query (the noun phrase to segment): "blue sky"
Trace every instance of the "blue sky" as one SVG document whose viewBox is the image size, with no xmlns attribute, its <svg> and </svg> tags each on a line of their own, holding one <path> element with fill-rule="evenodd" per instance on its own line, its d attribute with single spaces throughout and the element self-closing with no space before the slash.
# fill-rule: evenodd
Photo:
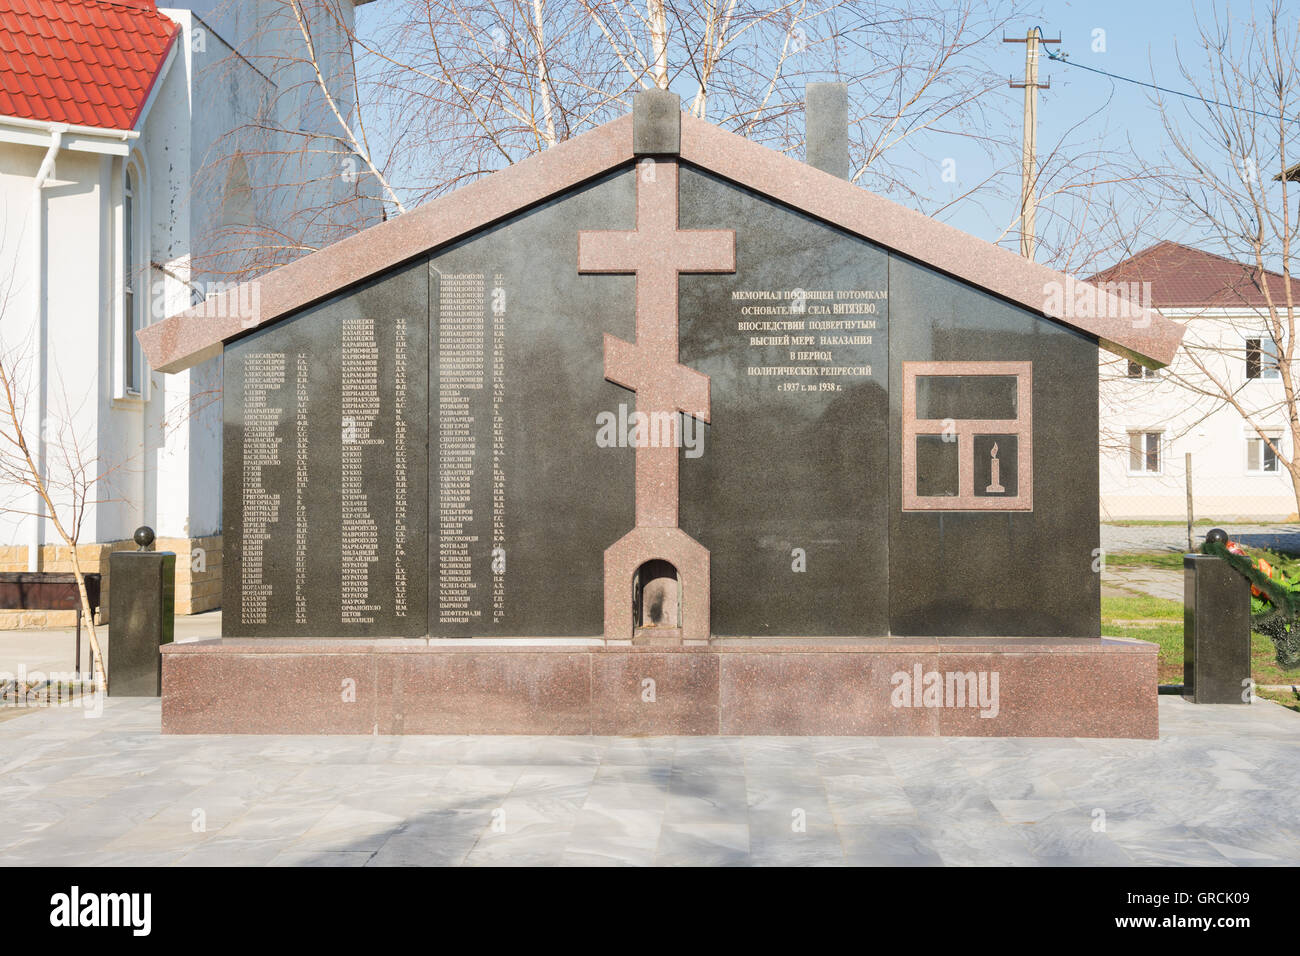
<svg viewBox="0 0 1300 956">
<path fill-rule="evenodd" d="M 1178 54 L 1188 66 L 1200 67 L 1199 32 L 1194 17 L 1198 5 L 1204 17 L 1211 5 L 1184 0 L 1094 0 L 1077 2 L 1046 2 L 1044 15 L 1036 21 L 1046 36 L 1062 38 L 1054 49 L 1075 63 L 1175 89 L 1192 91 L 1179 70 Z M 1043 58 L 1040 68 L 1040 82 L 1050 78 L 1051 88 L 1040 92 L 1038 141 L 1041 155 L 1086 116 L 1086 124 L 1071 135 L 1071 141 L 1083 145 L 1095 142 L 1118 146 L 1130 140 L 1138 155 L 1157 160 L 1168 145 L 1160 113 L 1147 89 Z M 981 208 L 967 203 L 947 219 L 962 229 L 992 241 L 1015 213 L 1015 208 Z M 945 185 L 956 196 L 969 173 L 976 182 L 991 172 L 994 166 L 984 154 L 954 139 L 951 144 L 957 163 L 958 183 Z M 1024 45 L 1001 44 L 1008 74 L 1021 80 L 1024 69 Z M 1023 91 L 1007 88 L 1001 92 L 1013 117 L 1020 114 Z M 1105 49 L 1094 49 L 1094 31 L 1100 30 Z M 1170 98 L 1175 116 L 1183 114 L 1180 98 Z M 937 167 L 933 172 L 935 184 L 942 183 Z M 1180 228 L 1171 221 L 1167 229 L 1176 233 Z M 1025 21 L 1026 30 L 1036 22 Z"/>
<path fill-rule="evenodd" d="M 1029 26 L 1040 25 L 1045 35 L 1062 37 L 1056 49 L 1078 64 L 1188 92 L 1191 86 L 1179 71 L 1178 52 L 1187 64 L 1200 69 L 1203 61 L 1195 15 L 1212 16 L 1215 4 L 1184 0 L 1042 0 L 1039 15 L 1023 17 L 1009 32 L 1022 37 Z M 1039 81 L 1050 78 L 1052 88 L 1039 94 L 1039 155 L 1045 154 L 1067 131 L 1072 149 L 1121 148 L 1129 141 L 1138 155 L 1150 163 L 1158 163 L 1169 144 L 1150 90 L 1073 67 L 1043 59 Z M 929 197 L 927 212 L 962 194 L 1000 168 L 1007 170 L 1000 192 L 986 192 L 979 201 L 957 203 L 939 213 L 940 218 L 984 239 L 997 240 L 1017 212 L 1020 121 L 1023 92 L 1004 87 L 986 95 L 1004 97 L 999 110 L 1013 126 L 1008 132 L 1017 145 L 1011 153 L 990 158 L 976 143 L 956 135 L 935 135 L 918 142 L 908 160 L 922 182 L 918 191 Z M 986 61 L 1002 67 L 1007 77 L 1023 78 L 1024 45 L 1003 43 L 997 38 L 982 52 Z M 1145 227 L 1145 239 L 1168 237 L 1209 246 L 1213 243 L 1166 215 Z M 363 36 L 394 14 L 395 8 L 375 3 L 359 9 L 358 23 Z M 955 163 L 956 182 L 943 181 L 944 160 Z M 1250 13 L 1249 2 L 1230 2 L 1230 7 L 1238 16 Z M 1287 0 L 1293 29 L 1300 0 Z M 1015 233 L 1000 238 L 1005 247 L 1016 248 Z M 1171 98 L 1180 117 L 1188 101 Z M 1103 252 L 1094 267 L 1111 264 Z M 1040 212 L 1040 231 L 1046 231 L 1045 214 Z M 1264 2 L 1256 3 L 1256 13 L 1265 14 Z"/>
</svg>

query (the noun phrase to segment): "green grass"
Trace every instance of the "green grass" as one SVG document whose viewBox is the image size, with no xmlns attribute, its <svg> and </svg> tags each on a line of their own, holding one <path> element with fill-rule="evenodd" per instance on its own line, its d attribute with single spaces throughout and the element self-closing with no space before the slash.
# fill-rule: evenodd
<svg viewBox="0 0 1300 956">
<path fill-rule="evenodd" d="M 1266 636 L 1252 632 L 1251 639 L 1252 675 L 1257 684 L 1275 684 L 1300 682 L 1300 667 L 1285 671 L 1277 665 L 1274 643 Z"/>
<path fill-rule="evenodd" d="M 1183 552 L 1161 551 L 1159 552 L 1130 552 L 1108 553 L 1104 556 L 1107 569 L 1116 568 L 1130 568 L 1134 567 L 1176 570 L 1183 570 Z"/>
<path fill-rule="evenodd" d="M 1184 658 L 1183 611 L 1181 602 L 1145 596 L 1103 597 L 1101 603 L 1102 635 L 1147 641 L 1158 645 L 1158 679 L 1161 684 L 1182 683 Z M 1273 642 L 1265 636 L 1251 632 L 1252 676 L 1257 684 L 1277 684 L 1300 682 L 1300 667 L 1285 672 L 1277 666 Z"/>
<path fill-rule="evenodd" d="M 1293 711 L 1300 712 L 1300 698 L 1294 691 L 1288 690 L 1280 691 L 1260 688 L 1256 690 L 1257 696 L 1273 701 Z"/>
<path fill-rule="evenodd" d="M 1103 620 L 1101 631 L 1103 636 L 1142 640 L 1158 645 L 1158 683 L 1163 684 L 1183 683 L 1183 628 L 1182 623 L 1152 626 L 1116 625 Z"/>
<path fill-rule="evenodd" d="M 1179 622 L 1180 626 L 1183 619 L 1183 606 L 1181 602 L 1153 597 L 1148 595 L 1136 595 L 1120 597 L 1101 597 L 1101 614 L 1103 622 L 1110 620 L 1142 621 L 1149 620 L 1166 620 Z"/>
<path fill-rule="evenodd" d="M 1148 568 L 1174 570 L 1183 570 L 1183 553 L 1178 551 L 1149 551 L 1147 552 L 1126 552 L 1106 553 L 1105 558 L 1106 569 L 1119 568 Z M 1245 551 L 1255 559 L 1263 558 L 1277 571 L 1281 571 L 1285 576 L 1293 580 L 1300 579 L 1300 558 L 1278 554 L 1269 550 L 1246 547 Z"/>
</svg>

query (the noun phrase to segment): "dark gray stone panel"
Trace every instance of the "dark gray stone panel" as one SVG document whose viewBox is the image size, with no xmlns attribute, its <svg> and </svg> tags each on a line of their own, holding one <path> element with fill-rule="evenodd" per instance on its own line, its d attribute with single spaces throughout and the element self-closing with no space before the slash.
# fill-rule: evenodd
<svg viewBox="0 0 1300 956">
<path fill-rule="evenodd" d="M 1100 575 L 1092 570 L 1099 546 L 1098 481 L 1098 353 L 1095 341 L 916 263 L 892 255 L 890 265 L 890 305 L 895 320 L 890 334 L 890 376 L 898 382 L 903 361 L 1031 361 L 1033 365 L 1033 512 L 903 512 L 901 506 L 901 388 L 890 396 L 890 631 L 901 636 L 1099 636 Z M 1001 482 L 1012 493 L 1017 449 L 1000 436 Z M 990 465 L 987 460 L 977 464 L 977 489 L 988 483 Z"/>
<path fill-rule="evenodd" d="M 1017 414 L 1017 381 L 1015 376 L 917 376 L 917 417 L 923 419 L 1014 419 Z"/>
<path fill-rule="evenodd" d="M 680 359 L 712 379 L 712 423 L 702 427 L 703 446 L 680 455 L 680 525 L 712 554 L 712 626 L 718 635 L 1097 635 L 1097 349 L 1096 342 L 688 165 L 681 172 L 681 227 L 736 230 L 737 273 L 680 278 Z M 603 552 L 634 526 L 634 448 L 600 441 L 602 417 L 626 424 L 636 396 L 604 379 L 602 336 L 635 339 L 635 280 L 630 276 L 578 275 L 578 231 L 634 228 L 636 172 L 628 167 L 227 346 L 225 389 L 226 634 L 233 636 L 580 636 L 600 634 L 603 616 Z M 900 395 L 887 388 L 905 361 L 1032 361 L 1034 436 L 1033 512 L 902 512 Z M 927 416 L 1001 417 L 1012 398 L 1005 379 L 925 383 Z M 992 444 L 997 442 L 1003 495 L 1016 495 L 1018 437 L 999 433 L 976 438 L 976 495 L 991 479 Z M 927 494 L 950 494 L 956 483 L 953 443 L 922 439 Z"/>
<path fill-rule="evenodd" d="M 887 388 L 890 303 L 885 298 L 888 256 L 880 248 L 689 166 L 681 174 L 681 227 L 693 229 L 736 228 L 736 275 L 683 275 L 680 280 L 680 355 L 682 363 L 711 377 L 712 421 L 705 429 L 702 456 L 680 458 L 681 527 L 711 551 L 712 629 L 718 635 L 881 635 L 887 632 L 888 422 Z M 738 329 L 743 321 L 803 321 L 814 342 L 807 346 L 753 345 L 750 337 L 782 334 Z M 855 334 L 810 328 L 813 323 L 839 320 L 874 322 L 869 344 L 825 345 L 825 336 Z M 805 313 L 746 314 L 743 309 L 787 309 L 793 300 L 734 297 L 774 291 L 804 291 Z M 812 368 L 816 375 L 753 375 L 751 368 Z M 816 297 L 827 292 L 880 294 L 877 298 Z M 790 352 L 830 353 L 830 358 L 791 359 Z M 871 375 L 819 374 L 869 366 Z M 807 569 L 798 572 L 795 548 L 804 552 Z M 875 311 L 834 314 L 846 305 Z"/>
<path fill-rule="evenodd" d="M 681 135 L 681 104 L 679 95 L 665 90 L 653 89 L 638 91 L 633 98 L 634 109 L 633 124 L 633 150 L 636 155 L 676 155 L 680 153 Z"/>
<path fill-rule="evenodd" d="M 421 262 L 394 271 L 227 345 L 224 366 L 224 501 L 223 633 L 227 636 L 412 637 L 426 634 L 426 522 L 428 443 L 428 268 Z"/>
<path fill-rule="evenodd" d="M 595 636 L 603 632 L 603 552 L 634 527 L 635 455 L 632 447 L 602 447 L 598 442 L 598 415 L 634 411 L 634 394 L 604 379 L 603 335 L 635 338 L 635 285 L 631 275 L 579 275 L 576 261 L 579 230 L 635 229 L 635 172 L 630 167 L 531 210 L 436 254 L 431 261 L 433 347 L 430 353 L 430 419 L 434 476 L 429 488 L 429 632 L 435 636 Z M 481 333 L 480 370 L 464 364 Z M 493 549 L 500 547 L 505 572 L 493 571 Z M 448 453 L 447 441 L 458 437 L 469 442 Z M 446 507 L 458 509 L 457 521 L 443 522 Z"/>
<path fill-rule="evenodd" d="M 848 134 L 848 97 L 847 84 L 841 82 L 807 83 L 805 127 L 806 161 L 809 165 L 843 179 L 848 179 L 850 174 L 850 158 Z"/>
<path fill-rule="evenodd" d="M 916 436 L 918 485 L 917 494 L 924 497 L 956 497 L 959 493 L 959 464 L 957 444 L 940 435 L 923 434 Z"/>
</svg>

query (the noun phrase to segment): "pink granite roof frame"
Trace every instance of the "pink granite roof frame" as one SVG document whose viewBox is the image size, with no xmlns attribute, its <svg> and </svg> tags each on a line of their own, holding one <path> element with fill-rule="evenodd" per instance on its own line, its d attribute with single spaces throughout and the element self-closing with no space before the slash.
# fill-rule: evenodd
<svg viewBox="0 0 1300 956">
<path fill-rule="evenodd" d="M 224 342 L 325 299 L 349 287 L 502 220 L 634 160 L 630 114 L 506 168 L 400 216 L 367 229 L 260 277 L 257 297 L 231 290 L 137 332 L 151 368 L 167 373 L 180 371 L 220 354 Z M 1098 289 L 1085 316 L 1061 314 L 1083 282 L 873 194 L 846 181 L 688 115 L 682 115 L 681 159 L 930 267 L 1097 338 L 1103 347 L 1152 365 L 1165 365 L 1172 361 L 1183 336 L 1183 326 L 1151 310 L 1137 308 L 1111 294 Z M 253 302 L 258 307 L 255 316 L 240 313 Z"/>
</svg>

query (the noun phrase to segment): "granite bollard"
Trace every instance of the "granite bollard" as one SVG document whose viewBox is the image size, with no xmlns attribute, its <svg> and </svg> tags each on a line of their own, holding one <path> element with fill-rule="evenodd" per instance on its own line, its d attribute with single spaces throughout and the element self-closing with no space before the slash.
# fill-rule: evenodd
<svg viewBox="0 0 1300 956">
<path fill-rule="evenodd" d="M 174 633 L 175 553 L 147 551 L 154 541 L 154 532 L 147 526 L 135 531 L 134 539 L 141 549 L 134 551 L 121 551 L 110 554 L 110 627 L 108 665 L 109 696 L 138 697 L 161 697 L 161 646 L 172 642 Z"/>
<path fill-rule="evenodd" d="M 1222 559 L 1211 555 L 1187 554 L 1184 558 L 1184 698 L 1195 703 L 1239 704 L 1250 702 L 1246 691 L 1250 677 L 1250 585 L 1244 577 Z"/>
</svg>

